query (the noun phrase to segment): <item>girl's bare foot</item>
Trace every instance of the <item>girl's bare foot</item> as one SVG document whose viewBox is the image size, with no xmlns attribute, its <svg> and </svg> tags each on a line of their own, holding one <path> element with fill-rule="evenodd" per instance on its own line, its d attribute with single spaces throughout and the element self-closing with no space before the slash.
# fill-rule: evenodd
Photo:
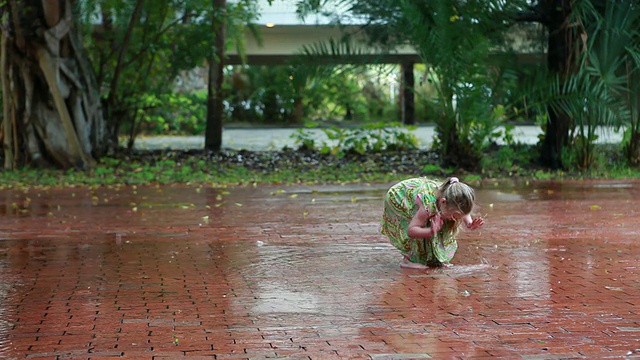
<svg viewBox="0 0 640 360">
<path fill-rule="evenodd" d="M 418 269 L 423 270 L 429 268 L 425 265 L 421 264 L 412 262 L 408 259 L 405 257 L 404 256 L 400 266 L 402 267 L 400 268 Z"/>
</svg>

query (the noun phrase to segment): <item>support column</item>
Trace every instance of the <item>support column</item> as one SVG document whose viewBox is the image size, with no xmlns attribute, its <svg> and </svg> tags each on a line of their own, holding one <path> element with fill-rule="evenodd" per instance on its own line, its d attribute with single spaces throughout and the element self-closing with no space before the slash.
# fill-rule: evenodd
<svg viewBox="0 0 640 360">
<path fill-rule="evenodd" d="M 401 91 L 400 98 L 400 104 L 401 122 L 405 125 L 415 125 L 415 103 L 414 88 L 415 84 L 414 69 L 414 62 L 406 62 L 401 64 L 402 80 L 400 90 Z"/>
</svg>

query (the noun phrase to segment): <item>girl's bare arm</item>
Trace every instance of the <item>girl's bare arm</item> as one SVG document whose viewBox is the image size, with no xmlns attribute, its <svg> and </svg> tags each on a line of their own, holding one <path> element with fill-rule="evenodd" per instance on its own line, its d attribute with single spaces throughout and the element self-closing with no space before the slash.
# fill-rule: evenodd
<svg viewBox="0 0 640 360">
<path fill-rule="evenodd" d="M 471 219 L 473 218 L 468 214 L 463 219 L 468 229 L 474 230 L 478 229 L 482 227 L 484 223 L 484 220 L 480 217 Z"/>
<path fill-rule="evenodd" d="M 433 232 L 431 228 L 427 228 L 426 225 L 430 215 L 429 211 L 425 208 L 421 200 L 417 200 L 416 203 L 418 206 L 418 210 L 414 216 L 409 224 L 408 229 L 408 236 L 411 238 L 421 239 L 422 238 L 427 238 L 433 236 Z"/>
</svg>

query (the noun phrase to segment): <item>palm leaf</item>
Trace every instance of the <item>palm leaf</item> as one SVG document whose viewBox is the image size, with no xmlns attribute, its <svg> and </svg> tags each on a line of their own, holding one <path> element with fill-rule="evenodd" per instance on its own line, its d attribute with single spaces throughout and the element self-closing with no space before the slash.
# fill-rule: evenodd
<svg viewBox="0 0 640 360">
<path fill-rule="evenodd" d="M 298 55 L 295 56 L 292 62 L 294 69 L 294 80 L 303 84 L 314 79 L 327 79 L 333 76 L 339 76 L 345 73 L 349 73 L 356 75 L 363 73 L 368 69 L 367 65 L 371 65 L 380 64 L 381 55 L 372 54 L 369 48 L 355 41 L 349 36 L 344 36 L 339 39 L 331 38 L 325 42 L 316 42 L 302 47 Z"/>
</svg>

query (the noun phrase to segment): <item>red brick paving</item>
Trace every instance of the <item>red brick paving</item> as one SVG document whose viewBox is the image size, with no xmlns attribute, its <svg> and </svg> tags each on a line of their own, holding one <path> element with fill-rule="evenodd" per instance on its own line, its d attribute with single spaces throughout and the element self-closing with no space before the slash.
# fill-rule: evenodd
<svg viewBox="0 0 640 360">
<path fill-rule="evenodd" d="M 377 231 L 382 196 L 390 184 L 337 186 L 175 187 L 10 191 L 0 192 L 0 359 L 177 359 L 263 359 L 270 358 L 315 359 L 345 358 L 362 359 L 479 359 L 492 357 L 530 359 L 605 358 L 640 357 L 640 267 L 639 182 L 602 182 L 545 182 L 512 186 L 489 184 L 478 185 L 480 211 L 488 220 L 482 232 L 462 232 L 454 268 L 424 272 L 399 268 L 400 256 Z"/>
</svg>

